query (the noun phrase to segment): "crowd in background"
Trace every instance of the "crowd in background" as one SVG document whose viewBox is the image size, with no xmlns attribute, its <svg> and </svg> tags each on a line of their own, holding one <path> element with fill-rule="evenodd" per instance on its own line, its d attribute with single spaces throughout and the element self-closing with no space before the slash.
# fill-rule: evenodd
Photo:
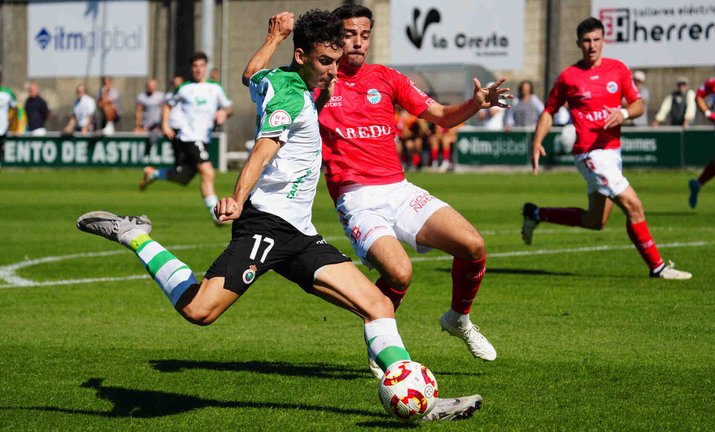
<svg viewBox="0 0 715 432">
<path fill-rule="evenodd" d="M 95 97 L 90 96 L 86 86 L 81 84 L 76 87 L 76 96 L 69 122 L 63 129 L 64 133 L 86 133 L 94 131 L 111 136 L 119 123 L 123 121 L 121 129 L 142 133 L 161 131 L 162 108 L 175 89 L 185 81 L 177 75 L 172 81 L 172 87 L 165 92 L 159 90 L 157 80 L 152 78 L 147 81 L 145 90 L 136 96 L 136 106 L 133 118 L 123 119 L 120 102 L 120 94 L 113 86 L 112 77 L 103 77 Z M 459 125 L 450 129 L 444 129 L 412 115 L 398 107 L 395 120 L 397 133 L 396 145 L 405 170 L 416 170 L 428 167 L 441 172 L 453 169 L 452 148 L 456 141 Z M 650 92 L 645 84 L 646 74 L 638 69 L 633 74 L 634 82 L 645 102 L 646 110 L 643 116 L 624 122 L 625 126 L 649 126 L 669 125 L 687 127 L 693 124 L 697 110 L 694 90 L 689 88 L 689 79 L 683 76 L 677 78 L 675 88 L 661 103 L 653 121 L 648 122 L 648 105 L 650 101 Z M 534 94 L 532 81 L 520 81 L 510 109 L 493 108 L 479 111 L 473 125 L 492 131 L 510 131 L 516 127 L 535 127 L 544 108 L 542 100 Z M 42 98 L 38 85 L 34 82 L 27 85 L 28 96 L 24 103 L 18 103 L 10 89 L 2 87 L 8 95 L 7 107 L 0 107 L 9 120 L 4 131 L 0 130 L 0 136 L 10 133 L 25 133 L 39 136 L 46 133 L 45 124 L 52 114 L 47 102 Z M 554 117 L 554 126 L 570 124 L 568 108 L 564 105 Z M 212 81 L 219 82 L 218 69 L 212 69 L 209 76 Z"/>
</svg>

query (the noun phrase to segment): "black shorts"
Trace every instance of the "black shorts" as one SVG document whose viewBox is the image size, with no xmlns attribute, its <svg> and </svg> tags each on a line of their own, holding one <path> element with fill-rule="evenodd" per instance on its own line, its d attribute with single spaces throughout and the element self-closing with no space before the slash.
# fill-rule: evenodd
<svg viewBox="0 0 715 432">
<path fill-rule="evenodd" d="M 194 167 L 203 162 L 210 162 L 210 159 L 208 149 L 208 144 L 201 141 L 191 142 L 185 142 L 175 138 L 172 142 L 172 146 L 175 157 L 175 166 L 189 165 L 189 166 Z"/>
<path fill-rule="evenodd" d="M 232 240 L 225 250 L 214 262 L 206 273 L 205 278 L 225 277 L 224 288 L 241 295 L 263 274 L 272 269 L 289 280 L 297 284 L 306 292 L 312 293 L 316 271 L 327 265 L 352 261 L 319 235 L 307 236 L 299 231 L 285 220 L 275 215 L 257 210 L 247 200 L 239 219 L 232 223 Z"/>
<path fill-rule="evenodd" d="M 0 153 L 2 153 L 3 149 L 6 139 L 6 135 L 0 135 Z M 0 163 L 2 163 L 2 159 L 0 159 Z"/>
</svg>

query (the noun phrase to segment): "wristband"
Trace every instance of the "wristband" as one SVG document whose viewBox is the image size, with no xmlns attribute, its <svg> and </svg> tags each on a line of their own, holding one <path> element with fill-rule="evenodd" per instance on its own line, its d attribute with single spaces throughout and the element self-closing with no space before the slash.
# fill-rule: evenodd
<svg viewBox="0 0 715 432">
<path fill-rule="evenodd" d="M 624 118 L 624 120 L 629 118 L 630 117 L 629 112 L 625 109 L 623 108 L 620 110 Z"/>
<path fill-rule="evenodd" d="M 704 112 L 704 116 L 709 119 L 713 113 L 709 110 L 707 110 Z"/>
</svg>

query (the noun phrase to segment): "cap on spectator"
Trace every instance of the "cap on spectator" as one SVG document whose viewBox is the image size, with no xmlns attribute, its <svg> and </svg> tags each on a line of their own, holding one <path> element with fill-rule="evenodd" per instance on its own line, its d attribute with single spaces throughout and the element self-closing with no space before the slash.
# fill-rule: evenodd
<svg viewBox="0 0 715 432">
<path fill-rule="evenodd" d="M 678 85 L 683 84 L 688 84 L 688 78 L 684 76 L 681 76 L 677 78 L 677 83 Z"/>
<path fill-rule="evenodd" d="M 638 81 L 645 82 L 646 76 L 644 72 L 639 70 L 633 73 L 633 78 Z"/>
</svg>

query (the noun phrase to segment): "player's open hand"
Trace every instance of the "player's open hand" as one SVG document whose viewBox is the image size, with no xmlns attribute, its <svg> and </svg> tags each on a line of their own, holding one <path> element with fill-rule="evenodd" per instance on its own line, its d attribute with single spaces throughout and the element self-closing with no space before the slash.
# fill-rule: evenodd
<svg viewBox="0 0 715 432">
<path fill-rule="evenodd" d="M 227 113 L 225 109 L 220 109 L 215 113 L 214 118 L 215 122 L 216 120 L 217 125 L 223 125 L 227 117 Z"/>
<path fill-rule="evenodd" d="M 172 128 L 167 124 L 169 123 L 162 123 L 162 131 L 165 136 L 170 140 L 173 140 L 176 134 L 173 128 Z"/>
<path fill-rule="evenodd" d="M 618 126 L 618 125 L 622 124 L 625 118 L 620 108 L 611 108 L 604 105 L 604 107 L 609 113 L 608 118 L 607 116 L 603 129 L 607 129 Z"/>
<path fill-rule="evenodd" d="M 289 36 L 293 29 L 294 23 L 294 13 L 285 11 L 273 16 L 269 20 L 269 27 L 268 31 L 270 35 L 281 38 L 279 40 L 284 40 Z"/>
<path fill-rule="evenodd" d="M 214 208 L 214 213 L 217 219 L 221 222 L 238 219 L 240 216 L 242 209 L 237 204 L 235 200 L 231 197 L 226 197 L 228 198 L 223 198 L 218 202 Z"/>
<path fill-rule="evenodd" d="M 547 156 L 543 145 L 539 144 L 533 144 L 532 151 L 532 155 L 531 162 L 532 160 L 533 173 L 535 176 L 538 175 L 539 167 L 539 160 L 541 156 Z"/>
<path fill-rule="evenodd" d="M 475 86 L 473 98 L 481 110 L 482 109 L 493 107 L 510 108 L 509 100 L 513 99 L 513 95 L 509 94 L 510 88 L 499 88 L 506 80 L 506 78 L 502 78 L 487 88 L 482 88 L 478 78 L 473 78 Z"/>
</svg>

